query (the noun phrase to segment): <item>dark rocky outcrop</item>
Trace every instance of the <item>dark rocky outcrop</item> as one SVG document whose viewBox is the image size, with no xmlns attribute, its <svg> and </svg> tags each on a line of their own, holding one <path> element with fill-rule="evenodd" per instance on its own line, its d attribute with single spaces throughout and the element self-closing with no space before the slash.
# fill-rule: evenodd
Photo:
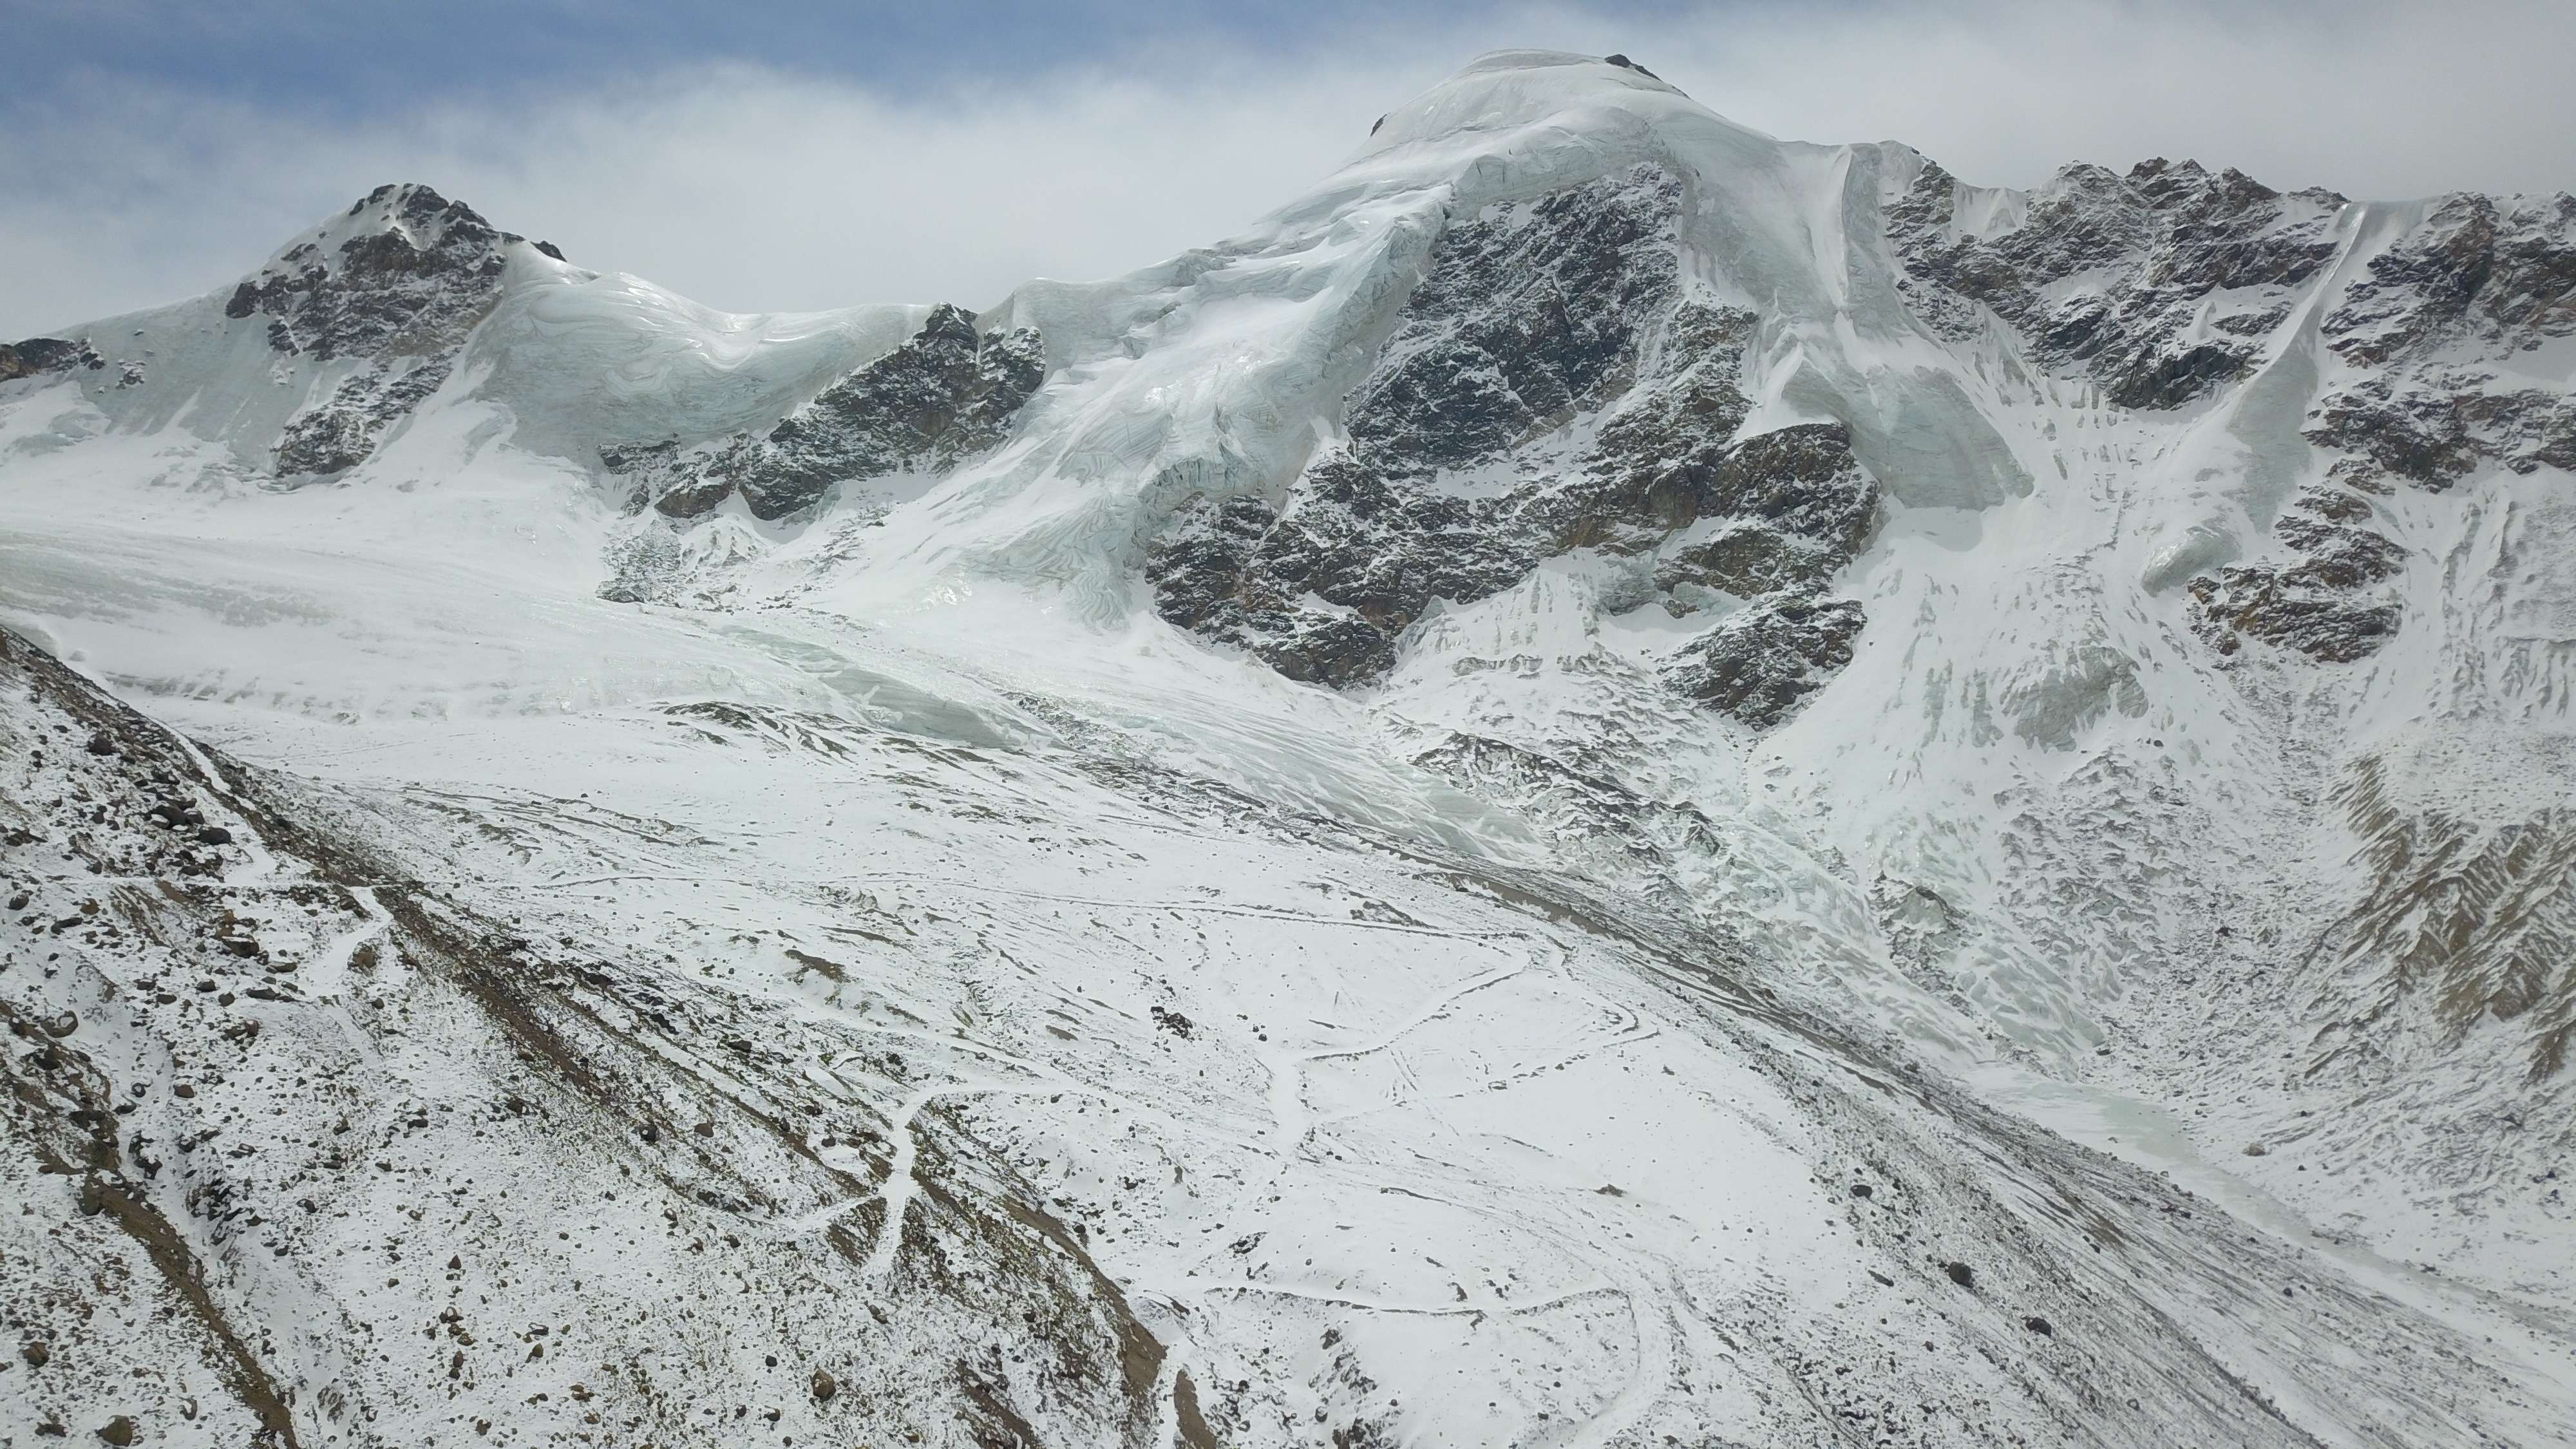
<svg viewBox="0 0 2576 1449">
<path fill-rule="evenodd" d="M 2565 335 L 2576 330 L 2576 197 L 2561 193 L 2550 197 L 2498 199 L 2466 193 L 2444 198 L 2416 227 L 2370 260 L 2362 276 L 2349 283 L 2322 328 L 2329 349 L 2361 366 L 2429 358 L 2448 344 L 2465 339 L 2518 345 L 2535 337 Z"/>
<path fill-rule="evenodd" d="M 1036 393 L 1046 374 L 1043 341 L 1032 328 L 987 335 L 977 331 L 974 313 L 945 303 L 934 309 L 920 330 L 893 352 L 851 373 L 762 434 L 743 433 L 691 450 L 666 442 L 603 450 L 603 462 L 611 472 L 634 476 L 643 497 L 671 518 L 700 517 L 737 493 L 759 519 L 779 519 L 815 506 L 837 485 L 914 471 L 941 470 L 1001 444 L 1020 408 Z"/>
<path fill-rule="evenodd" d="M 2190 582 L 2196 629 L 2224 655 L 2253 638 L 2323 662 L 2351 662 L 2375 652 L 2397 629 L 2403 610 L 2386 584 L 2403 565 L 2405 549 L 2368 525 L 2374 513 L 2362 496 L 2408 486 L 2441 492 L 2487 467 L 2576 469 L 2576 403 L 2551 390 L 2510 383 L 2502 360 L 2576 331 L 2576 197 L 2444 197 L 2366 261 L 2339 274 L 2318 331 L 2326 350 L 2360 373 L 2317 398 L 2300 432 L 2324 454 L 2328 486 L 2311 489 L 2274 529 L 2291 558 L 2219 569 Z M 1929 162 L 1883 216 L 1914 311 L 1937 331 L 1959 340 L 1999 319 L 2042 366 L 2098 382 L 2105 402 L 2128 408 L 2179 408 L 2250 374 L 2272 337 L 2309 298 L 2349 231 L 2335 224 L 2346 200 L 2328 191 L 2277 193 L 2238 173 L 2154 160 L 2120 176 L 2096 167 L 2070 166 L 2032 197 L 2021 217 L 1976 236 L 1961 231 L 1957 182 Z"/>
<path fill-rule="evenodd" d="M 52 338 L 30 338 L 11 345 L 0 345 L 0 382 L 77 369 L 99 370 L 105 367 L 105 362 L 86 339 L 78 341 Z"/>
<path fill-rule="evenodd" d="M 508 246 L 524 239 L 495 229 L 471 208 L 420 185 L 387 185 L 363 198 L 341 219 L 379 213 L 333 245 L 334 222 L 238 286 L 226 305 L 226 317 L 237 320 L 265 318 L 268 343 L 278 353 L 319 362 L 363 358 L 368 365 L 288 422 L 273 446 L 276 472 L 286 478 L 336 474 L 365 461 L 390 429 L 445 383 L 466 337 L 497 302 Z"/>
<path fill-rule="evenodd" d="M 384 360 L 342 382 L 327 402 L 295 416 L 282 431 L 275 450 L 275 468 L 281 477 L 334 474 L 355 466 L 371 455 L 382 433 L 442 386 L 453 368 L 453 349 L 445 354 L 400 365 Z"/>
<path fill-rule="evenodd" d="M 1727 617 L 1717 627 L 1686 646 L 1666 676 L 1673 685 L 1692 698 L 1755 727 L 1767 728 L 1785 721 L 1804 700 L 1852 660 L 1854 643 L 1866 619 L 1859 603 L 1844 599 L 1813 600 L 1776 594 Z"/>
<path fill-rule="evenodd" d="M 238 286 L 224 310 L 232 319 L 270 318 L 270 344 L 281 353 L 308 355 L 316 359 L 426 355 L 460 340 L 496 297 L 507 244 L 523 239 L 495 229 L 471 208 L 421 185 L 387 185 L 352 206 L 349 216 L 384 207 L 383 224 L 357 231 L 328 251 L 320 240 L 302 243 Z"/>
<path fill-rule="evenodd" d="M 2419 223 L 2378 254 L 2344 288 L 2320 329 L 2326 347 L 2348 364 L 2373 371 L 2322 399 L 2307 421 L 2306 440 L 2338 454 L 2332 475 L 2369 491 L 2383 491 L 2401 483 L 2439 491 L 2491 463 L 2527 474 L 2542 466 L 2576 468 L 2576 404 L 2558 392 L 2502 385 L 2496 362 L 2576 332 L 2576 197 L 2554 197 L 2497 199 L 2469 194 L 2446 197 Z"/>
<path fill-rule="evenodd" d="M 1919 316 L 1954 339 L 1975 335 L 1986 309 L 2018 331 L 2042 366 L 2094 379 L 2114 406 L 2148 409 L 2178 408 L 2247 373 L 2266 335 L 2284 321 L 2291 290 L 2309 281 L 2336 253 L 2333 219 L 2347 200 L 2323 189 L 2281 194 L 2230 168 L 2213 175 L 2194 162 L 2142 161 L 2124 176 L 2090 164 L 2065 167 L 2030 200 L 2022 224 L 1982 237 L 1956 230 L 1958 183 L 1929 161 L 1904 197 L 1886 207 L 1885 225 Z"/>
<path fill-rule="evenodd" d="M 2367 525 L 2376 515 L 2358 494 L 2330 485 L 2309 489 L 2276 526 L 2275 534 L 2303 557 L 2291 563 L 2226 567 L 2190 581 L 2195 628 L 2222 656 L 2235 655 L 2246 638 L 2293 650 L 2324 663 L 2349 663 L 2369 656 L 2395 635 L 2405 612 L 2395 595 L 2383 586 L 2404 568 L 2406 550 Z"/>
<path fill-rule="evenodd" d="M 1186 504 L 1152 550 L 1145 569 L 1161 615 L 1178 626 L 1244 649 L 1290 678 L 1340 687 L 1368 683 L 1394 666 L 1401 634 L 1439 602 L 1470 603 L 1516 586 L 1544 561 L 1579 550 L 1653 560 L 1645 572 L 1677 615 L 1701 607 L 1686 594 L 1812 597 L 1863 545 L 1879 509 L 1879 486 L 1853 458 L 1849 432 L 1838 424 L 1805 424 L 1740 439 L 1751 406 L 1739 383 L 1758 317 L 1687 296 L 1675 263 L 1680 184 L 1659 168 L 1646 166 L 1527 202 L 1498 205 L 1445 231 L 1374 368 L 1348 396 L 1347 440 L 1316 457 L 1282 500 L 1200 497 Z M 1704 701 L 1732 713 L 1733 695 L 1716 690 Z"/>
</svg>

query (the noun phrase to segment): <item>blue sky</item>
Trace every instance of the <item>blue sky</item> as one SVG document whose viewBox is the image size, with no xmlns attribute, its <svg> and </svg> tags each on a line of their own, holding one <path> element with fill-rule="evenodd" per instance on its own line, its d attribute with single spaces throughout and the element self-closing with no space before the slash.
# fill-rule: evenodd
<svg viewBox="0 0 2576 1449">
<path fill-rule="evenodd" d="M 145 79 L 205 95 L 329 116 L 363 117 L 408 104 L 480 94 L 503 103 L 533 87 L 594 82 L 722 61 L 853 83 L 890 96 L 926 96 L 962 86 L 1005 85 L 1084 68 L 1178 64 L 1219 55 L 1279 66 L 1328 66 L 1358 50 L 1427 34 L 1474 31 L 1516 14 L 1548 17 L 1533 28 L 1561 29 L 1566 19 L 1618 26 L 1770 8 L 1750 3 L 1692 6 L 1645 0 L 1539 8 L 1451 3 L 1392 6 L 1360 0 L 1237 0 L 1222 4 L 1137 0 L 958 0 L 954 3 L 804 0 L 726 4 L 687 0 L 618 4 L 594 0 L 443 0 L 437 4 L 358 0 L 232 0 L 214 5 L 163 0 L 0 0 L 11 45 L 0 51 L 0 79 L 13 97 L 70 95 L 99 75 Z"/>
<path fill-rule="evenodd" d="M 1164 47 L 1221 43 L 1279 54 L 1329 46 L 1386 8 L 1338 0 L 1245 0 L 1225 5 L 1014 0 L 979 3 L 600 3 L 596 0 L 444 0 L 437 4 L 355 0 L 232 0 L 219 4 L 145 0 L 5 0 L 0 9 L 13 43 L 0 53 L 0 79 L 14 96 L 47 92 L 92 71 L 144 77 L 242 99 L 354 116 L 424 99 L 725 59 L 853 80 L 897 91 L 917 91 L 976 75 L 1018 76 Z"/>
<path fill-rule="evenodd" d="M 982 306 L 1024 277 L 1115 273 L 1221 237 L 1337 165 L 1377 115 L 1484 50 L 1516 45 L 1631 53 L 1726 116 L 1775 133 L 1822 141 L 1905 139 L 1972 181 L 2030 186 L 2068 159 L 2124 165 L 2156 153 L 2236 164 L 2284 188 L 2319 183 L 2364 196 L 2576 187 L 2576 92 L 2562 72 L 2576 45 L 2576 7 L 2559 0 L 2458 0 L 2444 8 L 2386 0 L 2058 0 L 1457 3 L 1396 8 L 1337 0 L 1241 0 L 1237 3 L 729 4 L 463 0 L 443 4 L 0 0 L 0 337 L 19 336 L 223 286 L 301 228 L 383 180 L 423 180 L 590 265 L 632 271 L 717 307 L 751 311 L 944 298 Z"/>
</svg>

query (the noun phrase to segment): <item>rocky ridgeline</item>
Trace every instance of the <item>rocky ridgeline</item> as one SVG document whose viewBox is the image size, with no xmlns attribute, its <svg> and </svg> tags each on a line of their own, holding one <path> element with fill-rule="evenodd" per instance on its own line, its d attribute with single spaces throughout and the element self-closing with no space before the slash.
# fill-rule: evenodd
<svg viewBox="0 0 2576 1449">
<path fill-rule="evenodd" d="M 1036 392 L 1045 375 L 1044 343 L 1035 329 L 1021 328 L 989 336 L 978 333 L 973 312 L 942 303 L 904 345 L 837 382 L 765 433 L 746 432 L 686 450 L 673 441 L 602 450 L 606 468 L 636 480 L 636 505 L 648 502 L 670 518 L 699 518 L 738 494 L 757 518 L 774 521 L 813 508 L 839 486 L 911 472 L 943 470 L 1001 443 L 1020 407 Z"/>
<path fill-rule="evenodd" d="M 1887 231 L 1918 315 L 1956 341 L 1977 335 L 1986 309 L 2020 333 L 2035 360 L 2054 371 L 2092 379 L 2110 404 L 2130 409 L 2176 408 L 2247 375 L 2307 284 L 2334 259 L 2339 243 L 2334 224 L 2347 198 L 2321 189 L 2279 194 L 2230 167 L 2212 176 L 2195 162 L 2140 162 L 2125 177 L 2093 165 L 2069 165 L 2032 195 L 2021 224 L 1990 236 L 1962 234 L 1957 227 L 1958 182 L 1928 161 L 1908 193 L 1885 209 Z"/>
<path fill-rule="evenodd" d="M 2305 489 L 2274 526 L 2290 561 L 2223 567 L 2189 581 L 2199 632 L 2223 656 L 2252 639 L 2336 664 L 2366 658 L 2396 633 L 2404 614 L 2390 585 L 2407 561 L 2370 500 L 2404 486 L 2440 491 L 2482 466 L 2576 468 L 2576 403 L 2559 391 L 2515 381 L 2503 363 L 2576 330 L 2576 198 L 2448 197 L 2430 205 L 2397 240 L 2340 280 L 2325 275 L 2346 240 L 2344 197 L 2319 189 L 2279 194 L 2239 172 L 2153 159 L 2120 176 L 2097 166 L 2069 166 L 2032 196 L 2019 223 L 1975 236 L 1958 228 L 1961 187 L 1931 163 L 1884 217 L 1916 313 L 1954 341 L 1974 337 L 1990 316 L 2014 330 L 2035 362 L 2094 383 L 2111 405 L 2148 410 L 2186 407 L 2250 377 L 2283 328 L 2301 321 L 2330 279 L 2341 288 L 2316 324 L 2323 349 L 2358 374 L 2319 395 L 2300 430 L 2307 443 L 2332 455 L 2322 482 Z"/>
<path fill-rule="evenodd" d="M 1146 570 L 1161 615 L 1178 625 L 1248 650 L 1288 677 L 1342 687 L 1373 681 L 1394 665 L 1399 637 L 1437 601 L 1468 603 L 1514 587 L 1545 561 L 1585 548 L 1633 564 L 1619 607 L 1661 605 L 1679 617 L 1734 599 L 1744 605 L 1675 658 L 1671 682 L 1708 706 L 1758 726 L 1776 723 L 1848 656 L 1860 606 L 1821 596 L 1868 535 L 1879 495 L 1838 425 L 1807 425 L 1737 440 L 1750 406 L 1738 383 L 1756 317 L 1686 296 L 1675 261 L 1681 184 L 1659 168 L 1644 167 L 1455 223 L 1444 232 L 1376 365 L 1348 398 L 1347 439 L 1316 458 L 1276 505 L 1256 498 L 1194 499 L 1152 550 Z"/>
<path fill-rule="evenodd" d="M 498 300 L 508 247 L 525 239 L 494 228 L 471 208 L 421 185 L 387 185 L 376 189 L 238 284 L 223 305 L 226 320 L 263 326 L 269 348 L 287 365 L 357 363 L 324 397 L 289 418 L 269 448 L 277 477 L 291 479 L 336 475 L 366 460 L 392 427 L 444 384 L 466 339 Z M 35 338 L 0 347 L 0 381 L 106 369 L 108 363 L 90 339 Z M 145 363 L 121 360 L 115 386 L 132 387 L 145 381 Z M 560 251 L 541 241 L 535 248 L 560 260 Z"/>
<path fill-rule="evenodd" d="M 368 458 L 387 429 L 443 385 L 467 336 L 498 299 L 507 246 L 525 239 L 497 230 L 463 202 L 450 201 L 424 185 L 390 185 L 379 188 L 238 286 L 224 309 L 230 319 L 266 318 L 268 342 L 277 353 L 316 360 L 367 359 L 368 366 L 341 382 L 330 397 L 291 418 L 275 444 L 275 467 L 281 477 L 337 474 Z M 354 219 L 361 223 L 334 244 L 331 236 Z"/>
</svg>

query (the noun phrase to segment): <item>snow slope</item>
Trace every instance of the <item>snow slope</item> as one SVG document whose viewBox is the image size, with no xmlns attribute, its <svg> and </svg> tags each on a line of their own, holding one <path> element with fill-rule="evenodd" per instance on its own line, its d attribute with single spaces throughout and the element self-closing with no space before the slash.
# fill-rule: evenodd
<svg viewBox="0 0 2576 1449">
<path fill-rule="evenodd" d="M 1725 122 L 1633 64 L 1505 51 L 1388 114 L 1343 170 L 1234 239 L 1106 283 L 1033 282 L 994 306 L 735 318 L 570 263 L 421 188 L 385 188 L 224 293 L 0 353 L 0 796 L 12 1101 L 7 1305 L 25 1344 L 0 1399 L 81 1435 L 122 1414 L 172 1442 L 622 1442 L 1430 1444 L 2549 1443 L 2576 1437 L 2566 1040 L 2576 1029 L 2576 815 L 2569 728 L 2576 202 L 2464 197 L 2382 206 L 2172 164 L 2070 169 L 2030 195 L 1966 186 L 1906 147 L 1785 144 Z"/>
</svg>

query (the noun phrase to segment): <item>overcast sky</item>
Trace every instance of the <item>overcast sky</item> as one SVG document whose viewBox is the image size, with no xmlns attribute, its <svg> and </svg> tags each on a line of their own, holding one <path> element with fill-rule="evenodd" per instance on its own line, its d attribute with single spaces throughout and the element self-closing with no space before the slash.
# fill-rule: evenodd
<svg viewBox="0 0 2576 1449">
<path fill-rule="evenodd" d="M 2270 0 L 2233 4 L 2018 0 L 1422 5 L 1405 9 L 1340 0 L 1234 0 L 1230 3 L 682 3 L 678 0 L 226 0 L 0 0 L 0 339 L 28 335 L 225 286 L 294 234 L 385 180 L 422 180 L 591 267 L 636 272 L 710 305 L 743 312 L 903 300 L 987 305 L 1025 277 L 1110 275 L 1227 235 L 1339 164 L 1380 114 L 1489 48 L 1628 52 L 1721 114 L 1777 135 L 1819 141 L 1903 139 L 1972 181 L 2029 186 L 2072 158 L 2122 166 L 2154 154 L 2236 165 L 2283 189 L 2319 183 L 2361 197 L 2576 188 L 2576 5 L 2563 0 Z"/>
</svg>

